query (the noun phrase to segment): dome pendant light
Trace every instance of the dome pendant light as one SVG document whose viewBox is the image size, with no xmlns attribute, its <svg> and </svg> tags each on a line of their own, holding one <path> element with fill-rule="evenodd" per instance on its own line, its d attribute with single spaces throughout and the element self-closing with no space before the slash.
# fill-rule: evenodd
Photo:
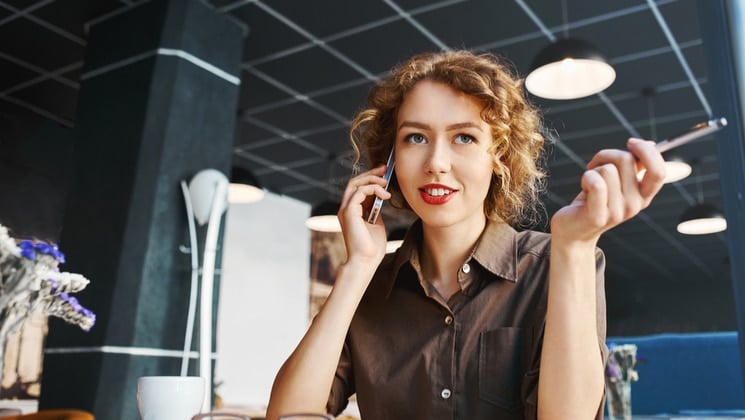
<svg viewBox="0 0 745 420">
<path fill-rule="evenodd" d="M 264 198 L 265 192 L 256 178 L 250 170 L 237 166 L 233 166 L 231 172 L 230 183 L 228 187 L 228 201 L 233 204 L 245 204 L 259 201 Z"/>
<path fill-rule="evenodd" d="M 340 203 L 332 200 L 325 200 L 314 206 L 311 211 L 311 215 L 305 222 L 306 226 L 311 230 L 323 232 L 341 232 L 341 226 L 337 216 L 340 205 Z"/>
<path fill-rule="evenodd" d="M 670 183 L 677 182 L 688 177 L 692 172 L 692 168 L 690 164 L 685 161 L 682 157 L 676 156 L 669 156 L 665 158 L 666 175 L 663 183 Z M 649 139 L 657 139 L 656 120 L 654 98 L 656 91 L 653 87 L 645 87 L 641 92 L 646 99 L 649 116 L 649 122 L 650 134 Z M 638 173 L 639 179 L 646 173 L 646 168 Z"/>
<path fill-rule="evenodd" d="M 588 42 L 568 36 L 568 14 L 565 0 L 562 0 L 562 10 L 564 25 L 564 39 L 555 40 L 551 34 L 552 43 L 542 49 L 533 61 L 530 72 L 525 80 L 525 86 L 528 91 L 536 96 L 548 99 L 564 100 L 581 98 L 598 93 L 610 86 L 614 82 L 616 75 L 615 70 L 607 61 L 604 55 L 593 45 Z"/>
<path fill-rule="evenodd" d="M 722 213 L 717 208 L 712 205 L 702 203 L 698 203 L 688 208 L 683 214 L 677 227 L 678 232 L 685 234 L 692 235 L 708 234 L 720 232 L 726 230 L 727 226 L 727 222 Z"/>
<path fill-rule="evenodd" d="M 320 202 L 312 208 L 310 217 L 305 222 L 306 226 L 311 230 L 323 232 L 342 232 L 341 225 L 337 216 L 338 211 L 341 203 L 329 197 L 325 200 Z M 331 196 L 332 186 L 335 185 L 333 169 L 336 162 L 336 155 L 332 153 L 327 156 L 329 166 L 328 185 L 329 196 Z"/>
<path fill-rule="evenodd" d="M 717 233 L 726 230 L 727 226 L 727 222 L 724 216 L 720 210 L 714 206 L 703 202 L 703 196 L 700 179 L 700 175 L 696 177 L 698 196 L 698 203 L 691 206 L 682 214 L 677 227 L 678 232 L 689 235 L 697 235 Z"/>
<path fill-rule="evenodd" d="M 537 96 L 548 99 L 564 100 L 581 98 L 598 93 L 610 86 L 614 82 L 616 74 L 613 68 L 595 46 L 582 40 L 567 38 L 555 41 L 540 51 L 536 57 L 525 81 L 525 85 L 528 91 Z"/>
</svg>

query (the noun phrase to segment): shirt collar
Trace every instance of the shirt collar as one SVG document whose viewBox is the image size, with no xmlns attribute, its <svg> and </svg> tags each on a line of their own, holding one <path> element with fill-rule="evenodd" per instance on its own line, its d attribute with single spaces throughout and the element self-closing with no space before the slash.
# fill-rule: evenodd
<svg viewBox="0 0 745 420">
<path fill-rule="evenodd" d="M 472 254 L 472 258 L 491 273 L 511 282 L 517 282 L 517 232 L 505 222 L 487 220 L 486 226 Z M 408 230 L 401 246 L 392 257 L 389 270 L 379 270 L 387 274 L 380 284 L 387 298 L 403 265 L 409 262 L 413 254 L 418 251 L 422 236 L 422 227 L 421 220 L 416 220 Z"/>
<path fill-rule="evenodd" d="M 518 278 L 517 271 L 517 263 L 518 259 L 517 232 L 508 224 L 502 221 L 495 221 L 487 220 L 487 225 L 472 255 L 475 260 L 486 269 L 493 274 L 511 282 L 517 282 Z"/>
</svg>

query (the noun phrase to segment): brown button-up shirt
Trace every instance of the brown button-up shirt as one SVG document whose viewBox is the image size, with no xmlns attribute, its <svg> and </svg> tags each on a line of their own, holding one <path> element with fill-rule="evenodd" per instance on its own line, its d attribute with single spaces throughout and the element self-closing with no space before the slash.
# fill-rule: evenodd
<svg viewBox="0 0 745 420">
<path fill-rule="evenodd" d="M 348 398 L 355 393 L 363 420 L 422 420 L 533 419 L 537 418 L 537 394 L 542 344 L 547 302 L 550 235 L 529 231 L 517 232 L 505 223 L 489 222 L 476 247 L 457 275 L 461 290 L 445 301 L 421 273 L 418 252 L 421 236 L 421 225 L 418 221 L 410 230 L 401 248 L 382 262 L 363 298 L 352 321 L 337 370 L 327 408 L 329 412 L 338 414 L 346 406 Z M 597 251 L 597 283 L 598 333 L 604 361 L 606 356 L 605 339 L 604 257 Z M 603 418 L 601 406 L 597 418 Z"/>
</svg>

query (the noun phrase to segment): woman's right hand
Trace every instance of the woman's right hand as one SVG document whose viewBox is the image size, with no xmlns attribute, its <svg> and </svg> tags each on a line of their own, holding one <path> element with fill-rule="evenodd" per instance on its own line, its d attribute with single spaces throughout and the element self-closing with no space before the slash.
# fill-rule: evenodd
<svg viewBox="0 0 745 420">
<path fill-rule="evenodd" d="M 347 263 L 370 264 L 377 267 L 385 254 L 386 234 L 383 218 L 379 217 L 375 224 L 368 223 L 364 218 L 365 210 L 369 210 L 372 202 L 376 196 L 386 200 L 392 196 L 385 188 L 386 182 L 383 176 L 385 169 L 385 165 L 381 165 L 354 177 L 348 182 L 343 194 L 338 216 L 342 229 L 347 255 Z"/>
</svg>

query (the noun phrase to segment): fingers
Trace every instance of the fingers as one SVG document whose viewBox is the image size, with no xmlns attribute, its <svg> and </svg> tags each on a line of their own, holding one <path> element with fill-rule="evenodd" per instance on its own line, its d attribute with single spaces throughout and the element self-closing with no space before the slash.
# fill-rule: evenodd
<svg viewBox="0 0 745 420">
<path fill-rule="evenodd" d="M 592 171 L 610 164 L 616 168 L 620 182 L 622 195 L 625 206 L 624 215 L 630 217 L 647 207 L 656 193 L 661 189 L 665 175 L 664 161 L 652 142 L 633 138 L 628 141 L 629 151 L 610 149 L 600 150 L 586 166 Z M 637 175 L 641 169 L 645 172 L 640 179 Z"/>
<path fill-rule="evenodd" d="M 342 196 L 340 214 L 350 207 L 359 207 L 368 197 L 377 196 L 383 199 L 389 199 L 391 194 L 385 190 L 386 181 L 382 177 L 385 171 L 385 166 L 378 167 L 363 173 L 351 179 L 348 183 Z"/>
<path fill-rule="evenodd" d="M 639 187 L 640 193 L 645 200 L 647 205 L 662 187 L 666 174 L 666 170 L 664 160 L 661 155 L 657 150 L 654 142 L 631 138 L 627 144 L 628 150 L 637 157 L 639 167 L 644 169 L 645 173 L 640 182 Z"/>
</svg>

